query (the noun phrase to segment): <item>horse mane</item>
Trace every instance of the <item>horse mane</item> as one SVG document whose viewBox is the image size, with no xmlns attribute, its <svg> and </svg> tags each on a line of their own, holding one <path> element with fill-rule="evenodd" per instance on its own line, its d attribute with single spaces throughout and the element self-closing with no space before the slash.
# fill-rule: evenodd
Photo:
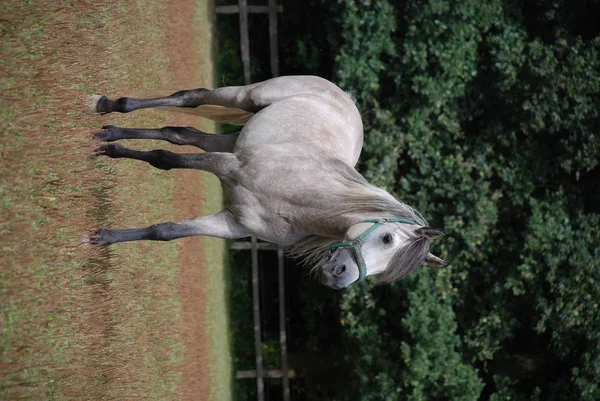
<svg viewBox="0 0 600 401">
<path fill-rule="evenodd" d="M 396 199 L 384 189 L 370 184 L 355 170 L 346 166 L 339 171 L 345 179 L 345 189 L 338 194 L 334 195 L 335 200 L 327 210 L 323 210 L 315 217 L 322 221 L 334 220 L 346 214 L 362 214 L 365 218 L 381 216 L 396 218 L 405 218 L 412 219 L 422 226 L 427 226 L 427 222 L 420 213 L 408 205 Z M 429 248 L 429 241 L 422 238 L 415 238 L 414 242 L 399 250 L 392 259 L 388 269 L 379 275 L 382 282 L 394 281 L 414 271 L 418 267 L 417 258 L 421 263 Z M 310 235 L 291 246 L 288 251 L 290 256 L 300 259 L 302 264 L 313 266 L 312 273 L 318 268 L 318 264 L 329 254 L 330 246 L 343 239 L 314 235 Z M 423 245 L 427 247 L 423 256 Z M 410 267 L 406 265 L 405 261 L 410 262 Z"/>
<path fill-rule="evenodd" d="M 397 281 L 416 271 L 427 255 L 428 254 L 431 240 L 421 237 L 415 237 L 412 242 L 397 251 L 393 256 L 385 270 L 381 273 L 377 275 L 377 284 L 389 283 Z"/>
</svg>

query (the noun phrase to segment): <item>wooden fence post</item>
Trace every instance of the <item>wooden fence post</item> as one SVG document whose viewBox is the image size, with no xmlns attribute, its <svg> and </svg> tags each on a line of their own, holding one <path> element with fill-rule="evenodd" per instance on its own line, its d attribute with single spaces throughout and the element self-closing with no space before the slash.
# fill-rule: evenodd
<svg viewBox="0 0 600 401">
<path fill-rule="evenodd" d="M 251 82 L 250 57 L 249 41 L 249 37 L 248 18 L 247 0 L 238 0 L 239 11 L 240 31 L 240 39 L 241 53 L 244 72 L 244 79 L 245 85 L 249 85 Z"/>
<path fill-rule="evenodd" d="M 264 375 L 262 349 L 261 326 L 259 296 L 258 256 L 257 241 L 256 237 L 252 237 L 251 240 L 252 247 L 251 252 L 252 274 L 253 300 L 253 312 L 254 328 L 255 348 L 257 389 L 258 401 L 264 401 Z"/>
</svg>

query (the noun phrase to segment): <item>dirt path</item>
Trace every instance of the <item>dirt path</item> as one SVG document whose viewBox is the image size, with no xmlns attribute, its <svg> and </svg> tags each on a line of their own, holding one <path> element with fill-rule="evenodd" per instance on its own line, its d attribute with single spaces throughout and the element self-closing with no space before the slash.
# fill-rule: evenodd
<svg viewBox="0 0 600 401">
<path fill-rule="evenodd" d="M 190 171 L 162 172 L 138 162 L 105 159 L 89 160 L 89 154 L 98 144 L 90 134 L 101 126 L 152 127 L 171 125 L 191 125 L 210 132 L 214 129 L 185 114 L 144 110 L 135 113 L 100 116 L 88 113 L 85 94 L 96 93 L 117 96 L 150 93 L 164 89 L 211 86 L 210 34 L 205 0 L 150 1 L 80 0 L 34 4 L 17 0 L 0 1 L 0 53 L 0 130 L 3 135 L 0 141 L 0 303 L 0 399 L 129 400 L 227 400 L 228 396 L 213 397 L 215 384 L 231 380 L 227 364 L 215 378 L 214 335 L 205 323 L 214 311 L 225 317 L 223 301 L 218 311 L 212 301 L 224 291 L 219 286 L 207 286 L 221 270 L 222 255 L 219 246 L 201 248 L 206 239 L 194 238 L 166 243 L 143 241 L 98 249 L 85 241 L 93 230 L 102 227 L 139 227 L 163 221 L 174 221 L 204 214 L 219 203 L 212 178 Z M 179 152 L 198 151 L 147 141 L 136 141 L 125 144 L 136 149 L 163 148 Z M 216 325 L 222 329 L 220 360 L 227 361 L 227 324 L 222 318 Z"/>
<path fill-rule="evenodd" d="M 180 331 L 183 337 L 184 349 L 182 396 L 187 400 L 197 400 L 199 394 L 209 394 L 211 389 L 209 372 L 210 360 L 206 335 L 204 310 L 201 306 L 206 304 L 207 291 L 203 284 L 207 281 L 205 276 L 204 255 L 199 238 L 188 238 L 180 240 L 179 263 L 181 267 L 180 282 L 180 289 L 182 305 L 182 318 Z M 212 87 L 211 60 L 203 60 L 204 55 L 198 53 L 194 39 L 193 18 L 196 11 L 192 0 L 168 1 L 164 28 L 166 33 L 171 81 L 174 87 L 182 89 L 193 88 L 200 86 Z M 201 200 L 203 187 L 200 172 L 187 170 L 178 172 L 176 201 L 171 202 L 179 211 L 180 219 L 186 219 L 202 215 Z M 193 116 L 181 113 L 176 116 L 176 125 L 189 126 L 210 130 L 208 124 Z M 198 81 L 197 75 L 202 70 L 207 72 L 202 82 Z M 181 152 L 198 152 L 194 147 L 183 147 Z"/>
</svg>

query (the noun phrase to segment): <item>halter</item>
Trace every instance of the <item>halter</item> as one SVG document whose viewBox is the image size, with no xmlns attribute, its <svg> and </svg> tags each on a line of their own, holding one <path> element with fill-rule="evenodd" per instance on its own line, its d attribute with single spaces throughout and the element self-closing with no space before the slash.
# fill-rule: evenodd
<svg viewBox="0 0 600 401">
<path fill-rule="evenodd" d="M 404 218 L 383 218 L 379 219 L 366 219 L 354 224 L 367 223 L 375 223 L 362 233 L 355 239 L 351 241 L 344 241 L 333 244 L 330 247 L 330 251 L 339 248 L 347 247 L 352 249 L 359 268 L 359 277 L 356 281 L 361 281 L 365 279 L 367 275 L 366 272 L 366 264 L 362 255 L 361 250 L 364 241 L 379 227 L 388 223 L 394 223 L 399 222 L 409 224 L 418 224 L 415 220 Z"/>
</svg>

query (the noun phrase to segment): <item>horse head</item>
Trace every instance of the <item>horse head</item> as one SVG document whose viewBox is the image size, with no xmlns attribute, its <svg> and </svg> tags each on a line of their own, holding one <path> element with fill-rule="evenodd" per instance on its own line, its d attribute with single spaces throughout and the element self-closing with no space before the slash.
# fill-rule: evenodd
<svg viewBox="0 0 600 401">
<path fill-rule="evenodd" d="M 443 267 L 449 264 L 429 252 L 430 241 L 446 234 L 442 230 L 420 226 L 413 220 L 404 218 L 389 218 L 387 219 L 367 219 L 351 226 L 346 232 L 344 241 L 333 244 L 330 249 L 330 254 L 328 258 L 321 266 L 321 283 L 333 288 L 344 288 L 357 281 L 363 280 L 366 276 L 377 275 L 379 282 L 391 282 L 396 281 L 415 271 L 421 265 L 433 267 Z"/>
</svg>

